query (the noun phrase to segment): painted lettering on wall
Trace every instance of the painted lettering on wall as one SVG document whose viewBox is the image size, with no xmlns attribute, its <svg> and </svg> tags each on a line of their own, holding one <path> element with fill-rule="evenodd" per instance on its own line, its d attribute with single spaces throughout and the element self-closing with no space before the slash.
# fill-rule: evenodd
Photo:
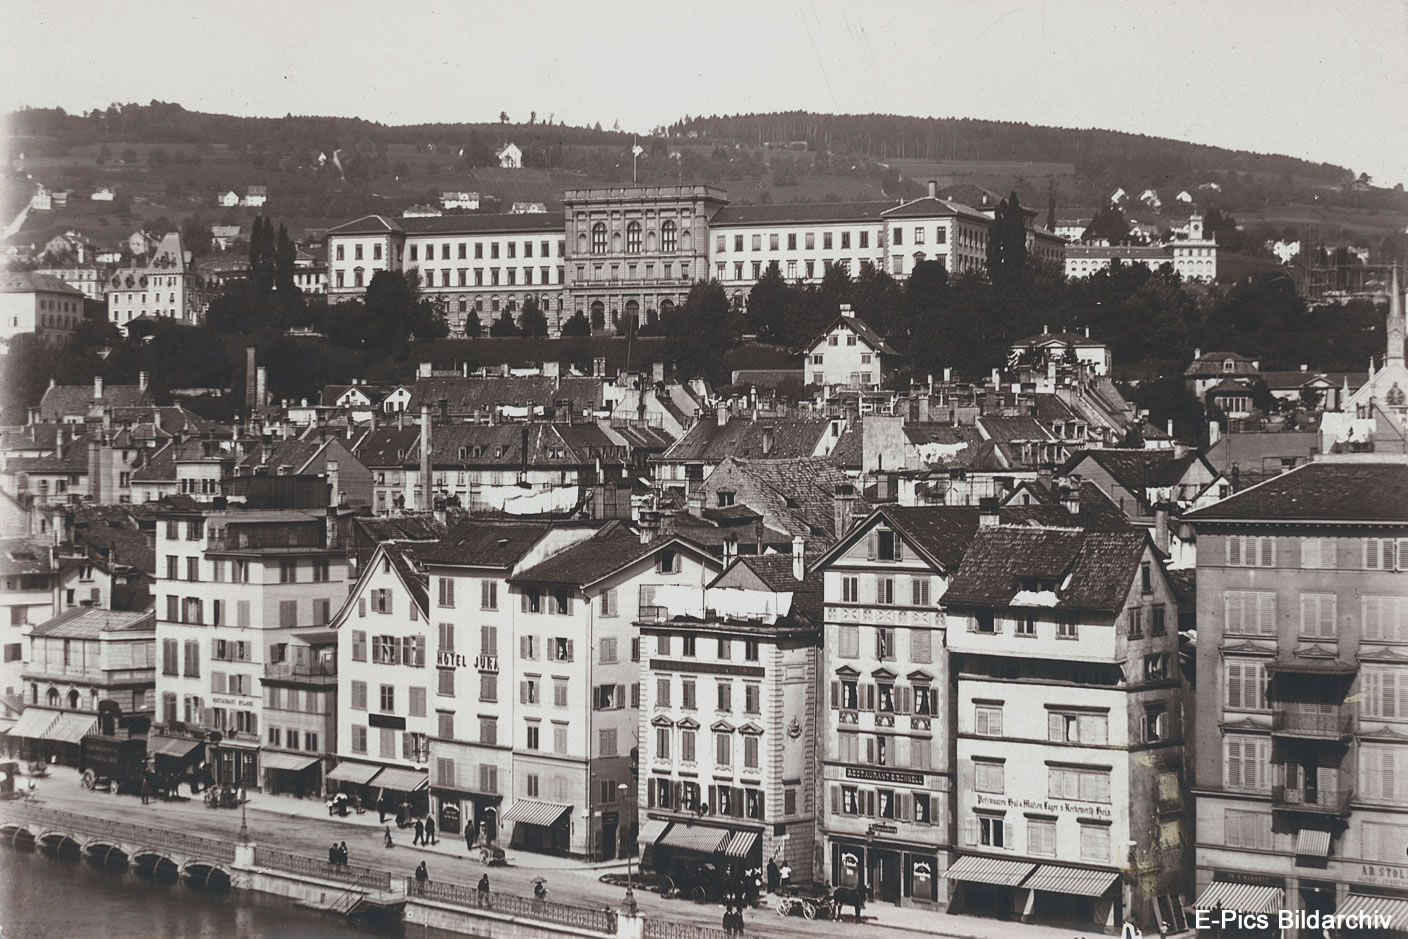
<svg viewBox="0 0 1408 939">
<path fill-rule="evenodd" d="M 1112 809 L 1107 806 L 1081 803 L 1046 801 L 1023 799 L 1007 796 L 995 796 L 978 793 L 976 797 L 977 805 L 982 806 L 1041 811 L 1054 814 L 1065 813 L 1097 818 L 1112 818 Z"/>
</svg>

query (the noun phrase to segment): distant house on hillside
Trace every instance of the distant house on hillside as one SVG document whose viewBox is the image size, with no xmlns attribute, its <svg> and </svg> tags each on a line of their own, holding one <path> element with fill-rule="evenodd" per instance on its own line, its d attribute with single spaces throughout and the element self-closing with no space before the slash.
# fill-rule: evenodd
<svg viewBox="0 0 1408 939">
<path fill-rule="evenodd" d="M 47 212 L 52 210 L 52 194 L 42 185 L 37 187 L 30 200 L 30 210 L 37 211 Z"/>
<path fill-rule="evenodd" d="M 1117 189 L 1110 195 L 1109 200 L 1110 204 L 1115 205 L 1121 204 L 1127 197 L 1126 191 L 1122 187 Z"/>
<path fill-rule="evenodd" d="M 417 204 L 404 209 L 402 215 L 403 218 L 416 218 L 439 217 L 443 215 L 442 211 L 438 208 L 429 204 Z"/>
<path fill-rule="evenodd" d="M 1187 190 L 1182 190 L 1175 197 L 1177 201 L 1190 204 L 1193 202 L 1193 198 Z"/>
<path fill-rule="evenodd" d="M 240 203 L 246 207 L 263 207 L 267 201 L 268 191 L 266 186 L 252 186 L 247 187 L 246 195 Z"/>
<path fill-rule="evenodd" d="M 104 187 L 97 190 L 91 194 L 90 201 L 105 201 L 109 202 L 114 201 L 115 193 L 111 188 Z"/>
<path fill-rule="evenodd" d="M 233 190 L 219 194 L 217 197 L 217 203 L 223 207 L 238 207 L 240 203 L 239 194 Z"/>
<path fill-rule="evenodd" d="M 548 211 L 547 206 L 541 202 L 514 202 L 510 210 L 510 214 L 542 214 Z"/>
<path fill-rule="evenodd" d="M 457 209 L 477 210 L 480 205 L 480 196 L 478 192 L 460 191 L 446 191 L 441 194 L 441 205 L 444 210 Z"/>
<path fill-rule="evenodd" d="M 135 257 L 148 255 L 154 250 L 158 243 L 158 239 L 152 233 L 139 230 L 130 235 L 127 242 L 128 253 Z"/>
<path fill-rule="evenodd" d="M 228 251 L 240 238 L 242 228 L 238 225 L 220 225 L 211 227 L 212 242 L 220 251 Z"/>
<path fill-rule="evenodd" d="M 511 142 L 507 142 L 503 148 L 496 152 L 496 157 L 499 161 L 500 168 L 517 169 L 522 169 L 522 150 Z"/>
</svg>

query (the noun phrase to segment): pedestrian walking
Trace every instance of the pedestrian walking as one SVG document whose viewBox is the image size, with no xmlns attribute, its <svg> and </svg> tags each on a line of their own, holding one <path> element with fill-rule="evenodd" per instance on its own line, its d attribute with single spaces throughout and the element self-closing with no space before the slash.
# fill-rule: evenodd
<svg viewBox="0 0 1408 939">
<path fill-rule="evenodd" d="M 142 805 L 148 805 L 150 800 L 151 789 L 149 777 L 143 775 L 140 789 Z"/>
<path fill-rule="evenodd" d="M 345 866 L 348 864 L 349 856 L 349 850 L 345 841 L 340 843 L 339 851 L 341 864 Z"/>
<path fill-rule="evenodd" d="M 329 848 L 328 861 L 330 865 L 337 865 L 339 860 L 339 850 L 338 845 L 335 841 Z"/>
<path fill-rule="evenodd" d="M 478 900 L 481 908 L 487 908 L 489 900 L 490 888 L 488 876 L 485 873 L 480 879 L 477 886 Z"/>
<path fill-rule="evenodd" d="M 790 894 L 791 884 L 791 869 L 789 864 L 784 860 L 779 872 L 781 893 Z"/>
<path fill-rule="evenodd" d="M 766 869 L 766 873 L 767 893 L 773 893 L 777 892 L 780 881 L 780 870 L 774 859 L 769 859 Z"/>
<path fill-rule="evenodd" d="M 385 847 L 389 849 L 389 848 L 393 847 L 393 843 L 389 825 L 384 827 L 385 835 Z"/>
<path fill-rule="evenodd" d="M 465 826 L 465 842 L 467 851 L 472 850 L 474 842 L 474 834 L 472 826 Z"/>
<path fill-rule="evenodd" d="M 415 877 L 418 892 L 424 892 L 426 882 L 429 880 L 426 864 L 423 860 L 415 870 Z"/>
<path fill-rule="evenodd" d="M 436 833 L 436 829 L 433 817 L 427 817 L 425 825 L 426 843 L 433 844 L 437 844 Z"/>
<path fill-rule="evenodd" d="M 377 801 L 377 807 L 379 818 L 379 823 L 385 824 L 387 802 L 384 797 Z"/>
<path fill-rule="evenodd" d="M 425 825 L 420 819 L 416 819 L 415 824 L 415 831 L 413 845 L 421 845 L 425 840 Z"/>
</svg>

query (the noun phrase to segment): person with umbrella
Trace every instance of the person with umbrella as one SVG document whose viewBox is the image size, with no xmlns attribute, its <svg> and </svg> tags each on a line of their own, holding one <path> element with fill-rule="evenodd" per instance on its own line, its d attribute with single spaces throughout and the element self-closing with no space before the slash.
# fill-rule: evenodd
<svg viewBox="0 0 1408 939">
<path fill-rule="evenodd" d="M 534 897 L 539 900 L 543 900 L 547 897 L 546 879 L 540 876 L 533 879 L 534 887 Z"/>
</svg>

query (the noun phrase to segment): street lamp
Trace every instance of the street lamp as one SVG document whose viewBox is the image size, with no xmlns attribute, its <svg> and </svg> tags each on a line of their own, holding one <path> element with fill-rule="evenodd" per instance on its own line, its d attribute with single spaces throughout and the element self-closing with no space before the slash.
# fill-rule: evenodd
<svg viewBox="0 0 1408 939">
<path fill-rule="evenodd" d="M 629 912 L 635 913 L 637 909 L 637 902 L 634 896 L 633 885 L 632 861 L 630 853 L 627 852 L 628 874 L 628 884 L 623 905 Z M 630 790 L 629 786 L 624 782 L 616 785 L 623 802 Z"/>
</svg>

